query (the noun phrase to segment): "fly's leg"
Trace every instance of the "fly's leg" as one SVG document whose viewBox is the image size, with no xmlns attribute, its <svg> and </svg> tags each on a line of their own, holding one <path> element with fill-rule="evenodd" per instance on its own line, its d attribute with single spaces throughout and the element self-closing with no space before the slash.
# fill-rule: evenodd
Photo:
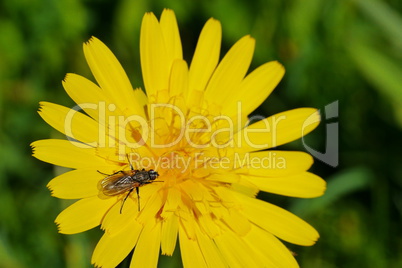
<svg viewBox="0 0 402 268">
<path fill-rule="evenodd" d="M 121 170 L 116 172 L 112 174 L 107 174 L 102 172 L 98 170 L 97 171 L 97 172 L 103 175 L 108 176 L 112 176 L 119 173 L 123 173 L 123 171 Z"/>
<path fill-rule="evenodd" d="M 107 176 L 111 176 L 112 175 L 108 174 L 102 172 L 98 170 L 97 171 L 97 172 L 103 175 Z"/>
<path fill-rule="evenodd" d="M 129 158 L 128 154 L 126 154 L 126 157 L 130 166 L 131 170 L 134 170 L 131 162 Z"/>
<path fill-rule="evenodd" d="M 120 210 L 120 214 L 122 214 L 122 210 L 125 202 L 128 197 L 133 190 L 134 189 L 130 189 L 128 193 L 124 199 L 121 206 Z"/>
<path fill-rule="evenodd" d="M 138 202 L 138 211 L 140 211 L 140 200 L 139 191 L 139 187 L 136 187 L 136 190 Z"/>
</svg>

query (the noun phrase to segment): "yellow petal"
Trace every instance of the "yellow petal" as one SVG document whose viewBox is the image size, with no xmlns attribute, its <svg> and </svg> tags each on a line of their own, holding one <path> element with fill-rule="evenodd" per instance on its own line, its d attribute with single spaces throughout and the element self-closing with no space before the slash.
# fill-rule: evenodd
<svg viewBox="0 0 402 268">
<path fill-rule="evenodd" d="M 222 219 L 222 220 L 230 229 L 234 231 L 237 235 L 242 236 L 246 234 L 250 231 L 251 225 L 247 218 L 242 215 L 238 210 L 234 209 L 229 209 L 229 213 L 225 214 Z"/>
<path fill-rule="evenodd" d="M 161 217 L 164 218 L 170 217 L 176 210 L 178 206 L 181 201 L 181 194 L 179 190 L 175 187 L 171 187 L 167 192 L 167 195 L 166 200 L 164 203 L 163 210 L 161 213 Z"/>
<path fill-rule="evenodd" d="M 319 113 L 316 109 L 310 108 L 300 108 L 280 113 L 259 121 L 256 123 L 250 125 L 234 135 L 233 140 L 236 145 L 236 152 L 246 152 L 257 151 L 282 145 L 300 138 L 306 135 L 318 126 L 320 119 Z"/>
<path fill-rule="evenodd" d="M 115 268 L 131 251 L 135 246 L 137 242 L 139 236 L 143 227 L 134 221 L 136 220 L 131 220 L 119 233 L 112 236 L 106 232 L 98 243 L 93 253 L 91 261 L 96 267 L 109 268 Z"/>
<path fill-rule="evenodd" d="M 212 267 L 217 268 L 224 267 L 228 267 L 228 266 L 224 259 L 213 240 L 208 236 L 203 233 L 197 228 L 196 230 L 197 242 L 202 255 L 205 261 L 206 265 L 206 267 Z M 193 266 L 188 266 L 191 267 Z"/>
<path fill-rule="evenodd" d="M 77 74 L 71 73 L 67 74 L 62 82 L 64 88 L 68 95 L 90 116 L 99 122 L 99 104 L 102 102 L 106 102 L 107 98 L 103 91 L 95 84 L 89 80 Z M 109 107 L 106 104 L 105 107 Z"/>
<path fill-rule="evenodd" d="M 206 263 L 205 262 L 203 255 L 198 244 L 196 240 L 193 240 L 189 239 L 184 228 L 180 225 L 179 230 L 179 236 L 181 256 L 184 268 L 204 268 L 208 267 Z"/>
<path fill-rule="evenodd" d="M 297 263 L 290 250 L 283 245 L 276 237 L 264 230 L 254 225 L 244 238 L 247 244 L 259 255 L 258 257 L 262 259 L 266 263 L 266 267 L 291 268 L 296 268 L 300 266 Z"/>
<path fill-rule="evenodd" d="M 178 232 L 179 224 L 178 217 L 174 214 L 171 215 L 171 216 L 166 219 L 162 222 L 161 244 L 161 250 L 163 255 L 167 255 L 170 256 L 173 254 L 176 244 Z"/>
<path fill-rule="evenodd" d="M 57 130 L 71 138 L 91 145 L 92 146 L 97 146 L 100 138 L 99 135 L 99 126 L 97 122 L 89 117 L 75 110 L 59 105 L 47 102 L 40 102 L 39 115 L 50 125 Z"/>
<path fill-rule="evenodd" d="M 57 217 L 55 221 L 58 227 L 60 233 L 69 234 L 73 234 L 83 232 L 87 230 L 91 229 L 99 225 L 109 208 L 116 202 L 116 198 L 112 198 L 101 200 L 96 196 L 79 200 L 61 212 Z"/>
<path fill-rule="evenodd" d="M 254 198 L 250 198 L 240 194 L 236 194 L 239 203 L 243 205 L 242 213 L 258 226 L 278 237 L 284 240 L 294 244 L 307 246 L 312 245 L 316 242 L 319 237 L 319 235 L 316 230 L 303 220 L 291 213 L 283 209 L 271 204 Z"/>
<path fill-rule="evenodd" d="M 259 188 L 262 191 L 288 196 L 304 198 L 310 198 L 317 197 L 323 195 L 326 188 L 326 184 L 324 180 L 317 176 L 313 174 L 308 172 L 297 174 L 291 176 L 281 177 L 264 177 L 252 176 L 248 175 L 244 177 Z"/>
<path fill-rule="evenodd" d="M 146 13 L 143 18 L 142 22 L 140 38 L 140 53 L 142 73 L 145 87 L 148 96 L 151 100 L 157 96 L 157 92 L 161 90 L 167 90 L 169 81 L 170 70 L 170 66 L 164 39 L 160 25 L 153 13 Z"/>
<path fill-rule="evenodd" d="M 193 116 L 197 116 L 201 114 L 201 110 L 203 105 L 205 104 L 203 103 L 204 97 L 204 91 L 196 90 L 192 90 L 189 87 L 186 99 L 186 103 L 189 110 L 190 109 L 192 113 L 187 117 L 190 118 Z M 192 141 L 195 142 L 196 144 L 196 141 Z"/>
<path fill-rule="evenodd" d="M 238 235 L 229 231 L 227 231 L 213 239 L 222 255 L 231 268 L 234 267 L 264 267 L 265 264 L 263 264 L 261 259 L 258 259 L 256 254 L 251 249 Z"/>
<path fill-rule="evenodd" d="M 255 40 L 249 36 L 245 36 L 238 41 L 228 52 L 222 60 L 213 74 L 209 82 L 205 92 L 205 100 L 209 103 L 213 103 L 221 105 L 226 101 L 229 96 L 233 94 L 233 89 L 237 87 L 243 79 L 250 65 L 254 50 L 255 44 Z"/>
<path fill-rule="evenodd" d="M 262 65 L 249 74 L 232 93 L 228 97 L 225 103 L 223 114 L 236 114 L 239 112 L 244 115 L 248 115 L 258 107 L 270 94 L 278 84 L 282 78 L 285 72 L 284 68 L 280 63 L 273 61 Z M 238 112 L 238 102 L 242 103 Z"/>
<path fill-rule="evenodd" d="M 140 189 L 140 210 L 141 210 L 137 219 L 138 222 L 142 224 L 146 224 L 146 223 L 154 218 L 158 211 L 162 208 L 163 204 L 161 196 L 161 195 L 157 190 L 161 187 L 154 184 L 148 184 L 150 185 L 146 185 Z"/>
<path fill-rule="evenodd" d="M 134 91 L 128 78 L 124 70 L 114 55 L 99 39 L 92 37 L 88 42 L 84 44 L 84 53 L 89 66 L 92 72 L 100 86 L 104 90 L 105 94 L 111 101 L 113 103 L 123 111 L 125 115 L 130 115 L 135 114 L 140 115 L 144 115 L 143 109 L 144 103 L 139 102 L 140 99 L 135 96 Z"/>
<path fill-rule="evenodd" d="M 240 178 L 239 174 L 238 174 L 226 172 L 224 173 L 219 173 L 211 174 L 210 176 L 206 177 L 206 180 L 210 180 L 222 182 L 229 183 L 234 183 L 239 181 L 240 179 Z"/>
<path fill-rule="evenodd" d="M 77 169 L 82 168 L 93 168 L 96 170 L 104 166 L 109 167 L 113 165 L 109 163 L 106 160 L 101 158 L 96 155 L 96 149 L 82 143 L 75 142 L 71 141 L 54 139 L 48 139 L 46 140 L 41 140 L 33 142 L 31 146 L 33 149 L 33 156 L 37 158 L 42 161 L 50 163 L 55 165 Z"/>
<path fill-rule="evenodd" d="M 197 217 L 197 221 L 198 225 L 202 231 L 206 234 L 211 238 L 215 237 L 219 235 L 221 230 L 220 229 L 219 227 L 214 221 L 209 213 L 201 212 L 199 216 Z M 198 209 L 200 207 L 196 201 L 195 203 Z"/>
<path fill-rule="evenodd" d="M 92 169 L 79 169 L 77 170 L 70 171 L 56 177 L 49 182 L 47 186 L 51 191 L 53 196 L 60 198 L 67 199 L 77 199 L 89 197 L 97 195 L 99 191 L 97 188 L 97 183 L 105 176 L 100 174 L 96 170 Z"/>
<path fill-rule="evenodd" d="M 138 214 L 137 197 L 132 191 L 132 195 L 135 195 L 135 197 L 127 198 L 123 205 L 123 200 L 128 193 L 125 193 L 121 195 L 116 203 L 110 209 L 102 221 L 101 229 L 105 230 L 105 232 L 112 236 L 118 234 L 125 229 L 127 225 L 132 225 L 133 218 L 134 220 Z"/>
<path fill-rule="evenodd" d="M 100 124 L 109 128 L 116 129 L 115 125 L 118 121 L 118 119 L 124 115 L 126 115 L 125 119 L 129 116 L 133 116 L 133 114 L 127 114 L 125 107 L 129 104 L 130 100 L 126 100 L 126 104 L 122 107 L 118 106 L 115 100 L 107 95 L 107 93 L 92 82 L 81 76 L 74 74 L 67 74 L 63 82 L 63 86 L 68 94 L 83 110 Z M 144 117 L 143 108 L 147 103 L 147 98 L 141 89 L 135 89 L 132 94 L 137 101 L 135 102 L 138 107 L 141 107 L 142 111 L 137 111 L 139 116 Z M 133 128 L 137 128 L 137 124 L 133 124 L 136 122 L 130 122 Z M 116 123 L 111 123 L 112 118 Z M 109 124 L 113 125 L 109 126 Z"/>
<path fill-rule="evenodd" d="M 259 191 L 258 187 L 249 181 L 241 177 L 240 181 L 233 183 L 230 187 L 232 190 L 250 197 L 256 197 Z"/>
<path fill-rule="evenodd" d="M 188 89 L 188 68 L 187 63 L 183 60 L 175 60 L 173 63 L 170 77 L 169 94 L 171 96 L 177 96 L 182 95 L 183 97 L 186 92 L 187 94 Z"/>
<path fill-rule="evenodd" d="M 93 104 L 94 111 L 98 110 L 100 112 L 95 117 L 98 122 L 74 109 L 70 109 L 63 106 L 47 102 L 40 102 L 39 114 L 47 123 L 70 138 L 83 142 L 93 147 L 97 147 L 101 150 L 113 149 L 114 152 L 122 148 L 114 148 L 118 146 L 123 146 L 138 147 L 138 145 L 133 138 L 134 134 L 132 126 L 137 126 L 137 123 L 142 122 L 146 124 L 145 120 L 138 116 L 130 122 L 120 122 L 122 112 L 115 113 L 111 116 L 108 111 L 103 109 L 99 104 Z M 120 144 L 117 144 L 117 139 L 119 139 Z M 146 148 L 142 148 L 142 151 L 147 150 Z M 146 135 L 146 131 L 142 132 Z M 135 119 L 141 119 L 138 121 Z M 83 105 L 85 108 L 86 104 Z"/>
<path fill-rule="evenodd" d="M 203 202 L 207 200 L 210 195 L 209 190 L 201 184 L 196 182 L 192 180 L 186 180 L 186 181 L 180 184 L 181 189 L 183 193 L 184 193 L 190 197 L 192 201 L 197 202 Z"/>
<path fill-rule="evenodd" d="M 266 177 L 280 177 L 287 176 L 305 171 L 309 169 L 313 163 L 313 159 L 311 155 L 303 152 L 289 151 L 277 151 L 269 150 L 267 151 L 255 152 L 243 154 L 235 154 L 233 160 L 233 165 L 236 173 L 246 175 Z"/>
<path fill-rule="evenodd" d="M 159 256 L 160 247 L 161 231 L 161 223 L 155 223 L 154 219 L 147 222 L 140 236 L 131 261 L 130 268 L 157 267 L 158 260 Z"/>
<path fill-rule="evenodd" d="M 160 27 L 164 38 L 164 42 L 166 47 L 168 62 L 172 63 L 175 59 L 182 59 L 182 48 L 180 36 L 176 18 L 175 14 L 172 10 L 168 9 L 164 9 L 161 16 L 160 21 Z"/>
<path fill-rule="evenodd" d="M 188 208 L 190 207 L 186 205 L 193 205 L 187 200 L 185 200 L 185 203 L 181 204 L 181 205 L 177 211 L 178 212 L 180 221 L 179 222 L 180 225 L 179 230 L 179 236 L 185 235 L 188 239 L 192 240 L 196 240 L 195 230 L 197 222 L 194 219 L 193 211 Z M 181 245 L 181 241 L 180 239 L 180 243 Z M 188 203 L 190 204 L 185 204 Z"/>
<path fill-rule="evenodd" d="M 204 91 L 209 80 L 218 63 L 219 59 L 222 35 L 222 31 L 220 22 L 212 18 L 207 21 L 200 34 L 194 55 L 191 64 L 189 71 L 189 92 L 187 98 L 191 97 L 193 91 L 197 90 L 200 91 Z"/>
</svg>

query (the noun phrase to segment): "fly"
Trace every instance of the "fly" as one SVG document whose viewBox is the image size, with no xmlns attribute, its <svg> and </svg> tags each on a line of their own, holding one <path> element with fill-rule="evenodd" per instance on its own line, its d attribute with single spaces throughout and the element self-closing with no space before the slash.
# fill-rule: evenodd
<svg viewBox="0 0 402 268">
<path fill-rule="evenodd" d="M 128 192 L 123 201 L 120 210 L 120 214 L 121 214 L 125 202 L 128 197 L 135 188 L 138 200 L 138 211 L 140 211 L 140 204 L 139 187 L 148 184 L 152 183 L 159 175 L 157 171 L 144 169 L 140 170 L 135 170 L 129 161 L 131 170 L 127 171 L 122 170 L 117 172 L 110 175 L 97 171 L 100 173 L 107 176 L 98 183 L 98 189 L 106 196 L 114 196 Z"/>
</svg>

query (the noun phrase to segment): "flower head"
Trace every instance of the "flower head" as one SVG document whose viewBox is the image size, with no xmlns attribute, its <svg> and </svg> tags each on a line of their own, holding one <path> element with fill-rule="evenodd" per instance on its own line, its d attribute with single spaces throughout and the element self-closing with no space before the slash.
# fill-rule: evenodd
<svg viewBox="0 0 402 268">
<path fill-rule="evenodd" d="M 43 161 L 74 169 L 51 180 L 48 186 L 53 196 L 66 199 L 81 199 L 60 213 L 56 220 L 60 232 L 67 234 L 79 233 L 100 225 L 105 232 L 92 255 L 92 263 L 98 267 L 115 267 L 134 249 L 130 267 L 157 267 L 159 253 L 172 256 L 178 240 L 184 267 L 298 267 L 294 257 L 279 239 L 298 245 L 313 245 L 318 238 L 318 233 L 308 224 L 296 216 L 276 206 L 255 198 L 259 191 L 304 198 L 320 196 L 325 190 L 325 181 L 308 171 L 313 162 L 312 156 L 302 152 L 280 151 L 271 149 L 297 139 L 313 130 L 319 123 L 318 111 L 310 108 L 295 109 L 266 118 L 248 118 L 249 114 L 261 104 L 281 80 L 285 69 L 277 62 L 268 62 L 246 75 L 253 55 L 255 40 L 247 35 L 233 45 L 220 62 L 221 25 L 214 19 L 210 19 L 203 28 L 190 66 L 183 60 L 181 42 L 175 16 L 172 10 L 164 10 L 159 22 L 152 13 L 145 14 L 142 24 L 140 42 L 141 65 L 146 94 L 140 89 L 133 89 L 125 72 L 111 51 L 100 41 L 93 37 L 84 46 L 85 56 L 98 85 L 76 74 L 68 74 L 62 83 L 66 91 L 85 113 L 42 101 L 39 113 L 46 122 L 67 136 L 68 140 L 49 139 L 33 142 L 34 156 Z"/>
</svg>

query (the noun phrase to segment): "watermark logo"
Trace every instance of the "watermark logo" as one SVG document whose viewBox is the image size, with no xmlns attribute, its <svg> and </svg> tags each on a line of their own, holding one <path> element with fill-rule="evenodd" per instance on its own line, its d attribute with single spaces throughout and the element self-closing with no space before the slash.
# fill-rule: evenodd
<svg viewBox="0 0 402 268">
<path fill-rule="evenodd" d="M 74 145 L 84 148 L 92 147 L 105 148 L 115 148 L 120 156 L 125 157 L 127 149 L 134 150 L 146 146 L 152 149 L 174 149 L 184 144 L 184 146 L 202 150 L 206 148 L 213 147 L 219 150 L 229 150 L 235 148 L 244 148 L 248 151 L 258 151 L 275 147 L 284 143 L 281 135 L 295 119 L 299 127 L 295 124 L 295 129 L 290 130 L 297 136 L 298 131 L 306 150 L 317 159 L 331 166 L 336 167 L 339 161 L 338 153 L 338 122 L 326 122 L 338 117 L 338 100 L 325 106 L 326 139 L 325 151 L 321 152 L 313 148 L 306 143 L 304 136 L 309 130 L 309 126 L 317 124 L 320 120 L 316 112 L 312 112 L 311 116 L 306 118 L 304 122 L 297 121 L 293 112 L 293 119 L 288 117 L 286 112 L 266 118 L 256 115 L 249 118 L 238 116 L 243 114 L 241 101 L 237 106 L 236 116 L 216 115 L 197 113 L 189 113 L 189 111 L 183 111 L 177 106 L 168 103 L 150 104 L 146 109 L 147 116 L 141 115 L 124 115 L 116 110 L 116 106 L 105 102 L 93 103 L 85 103 L 75 106 L 68 112 L 64 121 L 65 132 L 69 141 L 74 141 Z M 97 135 L 97 140 L 84 143 L 77 142 L 74 136 L 74 123 L 75 117 L 81 110 L 88 111 L 96 111 L 96 119 L 98 124 Z M 177 159 L 177 165 L 188 166 L 185 161 L 189 159 Z M 208 163 L 223 162 L 227 160 L 221 158 L 208 160 Z M 152 163 L 152 166 L 161 166 L 166 159 L 161 158 L 160 163 Z M 140 166 L 148 166 L 144 159 Z M 261 162 L 259 166 L 265 166 Z M 194 158 L 192 163 L 198 159 Z M 201 162 L 205 163 L 205 159 Z"/>
<path fill-rule="evenodd" d="M 175 170 L 181 173 L 185 173 L 191 170 L 205 169 L 210 170 L 230 170 L 259 169 L 282 170 L 287 169 L 288 166 L 286 158 L 272 151 L 267 151 L 262 154 L 256 155 L 252 153 L 234 153 L 233 155 L 220 157 L 207 155 L 203 152 L 198 152 L 190 156 L 188 156 L 174 152 L 169 153 L 156 158 L 143 156 L 138 153 L 131 153 L 127 156 L 135 169 L 164 169 Z"/>
<path fill-rule="evenodd" d="M 339 122 L 331 122 L 327 123 L 325 121 L 337 119 L 339 115 L 339 101 L 335 101 L 325 106 L 325 120 L 323 123 L 325 123 L 326 129 L 326 139 L 325 152 L 322 153 L 310 147 L 305 141 L 304 135 L 302 135 L 302 141 L 305 148 L 309 153 L 317 159 L 333 167 L 337 167 L 339 163 Z M 309 117 L 303 124 L 303 130 L 310 124 L 317 123 L 313 117 Z"/>
</svg>

